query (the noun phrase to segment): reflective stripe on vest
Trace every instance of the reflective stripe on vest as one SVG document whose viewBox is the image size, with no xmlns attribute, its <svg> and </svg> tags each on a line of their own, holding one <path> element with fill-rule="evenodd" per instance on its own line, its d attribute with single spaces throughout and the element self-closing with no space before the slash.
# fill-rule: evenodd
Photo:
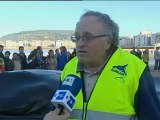
<svg viewBox="0 0 160 120">
<path fill-rule="evenodd" d="M 114 114 L 105 112 L 101 112 L 89 110 L 88 109 L 87 114 L 86 120 L 138 120 L 136 116 L 134 115 L 128 115 Z M 69 119 L 72 120 L 76 120 L 74 119 L 78 120 L 82 120 L 82 112 L 84 111 L 80 110 L 73 110 L 71 116 L 73 116 Z"/>
</svg>

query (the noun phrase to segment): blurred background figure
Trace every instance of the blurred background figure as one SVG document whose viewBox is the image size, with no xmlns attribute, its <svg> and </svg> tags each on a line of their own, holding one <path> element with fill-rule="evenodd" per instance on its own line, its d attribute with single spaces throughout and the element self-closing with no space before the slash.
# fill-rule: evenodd
<svg viewBox="0 0 160 120">
<path fill-rule="evenodd" d="M 5 47 L 2 45 L 0 45 L 0 58 L 4 59 L 3 48 Z"/>
<path fill-rule="evenodd" d="M 7 67 L 8 71 L 18 70 L 22 70 L 22 63 L 20 58 L 18 54 L 19 53 L 13 53 L 12 61 L 11 59 L 8 64 L 8 69 Z"/>
<path fill-rule="evenodd" d="M 155 62 L 154 69 L 155 70 L 157 71 L 160 65 L 159 64 L 160 56 L 159 47 L 156 47 L 155 51 L 154 52 L 154 58 Z"/>
<path fill-rule="evenodd" d="M 57 68 L 59 68 L 59 64 L 60 54 L 59 49 L 55 49 L 55 56 L 57 59 Z"/>
<path fill-rule="evenodd" d="M 36 69 L 45 69 L 45 63 L 43 59 L 42 58 L 41 54 L 38 52 L 37 52 L 34 60 Z"/>
<path fill-rule="evenodd" d="M 142 53 L 138 47 L 137 49 L 136 56 L 140 59 L 142 59 Z"/>
<path fill-rule="evenodd" d="M 36 69 L 35 56 L 36 58 L 37 49 L 33 49 L 35 50 L 31 51 L 28 57 L 27 66 L 26 64 L 27 69 Z"/>
<path fill-rule="evenodd" d="M 68 60 L 69 62 L 72 58 L 72 56 L 70 52 L 68 50 L 67 53 Z"/>
<path fill-rule="evenodd" d="M 71 54 L 70 60 L 76 56 L 76 49 L 73 49 L 73 52 Z"/>
<path fill-rule="evenodd" d="M 27 62 L 26 64 L 27 60 L 26 56 L 24 52 L 24 48 L 25 47 L 21 46 L 19 48 L 19 56 L 21 60 L 22 64 L 22 69 L 26 69 L 26 66 Z"/>
<path fill-rule="evenodd" d="M 8 51 L 5 52 L 4 60 L 5 66 L 5 70 L 8 71 L 8 64 L 11 59 L 10 58 L 10 52 Z"/>
<path fill-rule="evenodd" d="M 146 47 L 145 51 L 148 56 L 149 56 L 149 49 L 147 48 Z"/>
<path fill-rule="evenodd" d="M 134 46 L 130 52 L 131 54 L 136 55 L 135 47 Z"/>
<path fill-rule="evenodd" d="M 38 46 L 37 49 L 37 54 L 38 52 L 41 56 L 42 58 L 43 56 L 43 51 L 41 46 Z"/>
<path fill-rule="evenodd" d="M 72 53 L 72 57 L 75 57 L 76 55 L 76 49 L 74 48 Z"/>
<path fill-rule="evenodd" d="M 146 67 L 149 71 L 148 61 L 149 63 L 149 57 L 147 51 L 144 51 L 142 57 L 143 62 L 147 65 Z"/>
<path fill-rule="evenodd" d="M 60 67 L 58 69 L 62 71 L 63 70 L 65 66 L 68 61 L 68 57 L 67 50 L 65 46 L 61 46 L 60 49 L 61 55 L 60 53 L 59 64 L 58 66 Z"/>
<path fill-rule="evenodd" d="M 54 54 L 54 51 L 52 49 L 48 51 L 48 55 L 46 61 L 46 68 L 50 70 L 57 70 L 57 58 Z"/>
<path fill-rule="evenodd" d="M 5 64 L 2 58 L 0 58 L 0 73 L 5 72 Z"/>
</svg>

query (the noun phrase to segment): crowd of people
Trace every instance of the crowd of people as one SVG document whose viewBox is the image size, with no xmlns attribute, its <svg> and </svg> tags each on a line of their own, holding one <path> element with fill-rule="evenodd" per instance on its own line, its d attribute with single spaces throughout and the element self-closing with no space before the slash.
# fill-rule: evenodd
<svg viewBox="0 0 160 120">
<path fill-rule="evenodd" d="M 55 49 L 55 51 L 52 49 L 49 50 L 47 56 L 43 56 L 43 51 L 41 46 L 39 46 L 35 49 L 31 51 L 29 56 L 26 56 L 24 52 L 24 47 L 22 46 L 19 47 L 19 53 L 14 52 L 12 56 L 13 56 L 11 60 L 10 58 L 11 54 L 10 51 L 7 51 L 3 54 L 4 45 L 0 45 L 0 72 L 17 70 L 32 69 L 41 69 L 56 70 L 60 70 L 62 71 L 67 62 L 71 60 L 75 55 L 76 57 L 76 48 L 75 50 L 74 48 L 72 53 L 68 52 L 65 46 L 61 46 L 59 49 Z M 136 56 L 140 59 L 147 65 L 147 69 L 150 70 L 149 67 L 149 50 L 148 48 L 143 51 L 142 51 L 138 48 L 133 47 L 133 49 L 129 52 L 132 54 Z M 154 70 L 160 70 L 160 56 L 159 47 L 156 47 L 155 51 L 154 52 L 154 58 L 155 62 L 154 66 Z"/>
<path fill-rule="evenodd" d="M 143 51 L 143 53 L 138 47 L 136 51 L 134 46 L 133 49 L 129 52 L 132 54 L 136 56 L 140 59 L 144 61 L 143 62 L 147 65 L 147 69 L 149 70 L 149 64 L 148 66 L 149 60 L 149 49 L 148 48 Z M 159 47 L 156 47 L 155 51 L 154 52 L 154 61 L 155 59 L 154 70 L 158 71 L 159 69 L 160 71 L 160 56 Z"/>
<path fill-rule="evenodd" d="M 148 48 L 146 49 L 142 52 L 141 51 L 138 47 L 136 51 L 134 46 L 133 49 L 129 52 L 132 54 L 136 56 L 140 59 L 144 61 L 143 62 L 147 65 L 147 69 L 149 70 L 149 64 L 148 66 L 149 60 L 149 49 Z"/>
<path fill-rule="evenodd" d="M 48 55 L 46 56 L 43 55 L 43 51 L 41 46 L 39 46 L 35 49 L 30 52 L 29 56 L 26 56 L 25 52 L 24 54 L 24 47 L 22 46 L 19 47 L 19 53 L 14 52 L 11 59 L 10 58 L 11 54 L 10 51 L 5 51 L 5 53 L 3 53 L 4 47 L 3 45 L 0 45 L 0 72 L 9 71 L 19 70 L 30 69 L 39 69 L 56 70 L 63 70 L 64 67 L 68 61 L 70 61 L 76 54 L 74 49 L 72 53 L 68 52 L 65 46 L 61 46 L 60 48 L 55 50 L 51 49 L 48 51 Z"/>
</svg>

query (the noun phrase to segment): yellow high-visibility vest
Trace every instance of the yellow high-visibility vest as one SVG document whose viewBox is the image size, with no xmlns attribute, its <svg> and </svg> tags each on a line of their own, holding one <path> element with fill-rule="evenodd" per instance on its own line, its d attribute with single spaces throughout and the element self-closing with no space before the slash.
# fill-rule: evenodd
<svg viewBox="0 0 160 120">
<path fill-rule="evenodd" d="M 76 102 L 74 106 L 74 108 L 71 114 L 71 119 L 84 120 L 135 120 L 136 117 L 134 107 L 134 97 L 139 85 L 139 80 L 146 66 L 145 63 L 135 56 L 125 51 L 120 48 L 118 48 L 105 66 L 99 77 L 91 95 L 88 102 L 87 103 L 83 102 L 83 99 L 82 90 L 80 91 L 76 97 Z M 80 77 L 80 73 L 76 73 L 78 60 L 76 56 L 66 65 L 61 75 L 61 79 L 63 80 L 66 76 L 70 74 L 74 74 Z"/>
</svg>

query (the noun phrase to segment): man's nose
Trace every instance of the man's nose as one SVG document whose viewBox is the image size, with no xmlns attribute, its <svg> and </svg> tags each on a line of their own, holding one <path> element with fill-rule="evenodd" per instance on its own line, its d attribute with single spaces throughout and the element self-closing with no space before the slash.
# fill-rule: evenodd
<svg viewBox="0 0 160 120">
<path fill-rule="evenodd" d="M 80 40 L 76 43 L 78 46 L 82 46 L 86 45 L 85 40 L 82 39 L 84 38 L 80 38 Z"/>
</svg>

